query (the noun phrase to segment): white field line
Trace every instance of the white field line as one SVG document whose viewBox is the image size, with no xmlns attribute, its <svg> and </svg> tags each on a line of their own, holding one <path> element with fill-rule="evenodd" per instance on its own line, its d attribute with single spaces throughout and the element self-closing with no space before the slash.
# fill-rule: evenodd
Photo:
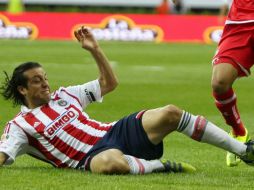
<svg viewBox="0 0 254 190">
<path fill-rule="evenodd" d="M 83 63 L 79 64 L 77 63 L 73 63 L 69 64 L 65 63 L 64 64 L 52 62 L 44 62 L 40 64 L 44 67 L 60 68 L 58 67 L 61 66 L 70 66 L 71 64 L 71 68 L 76 69 L 82 69 L 83 65 L 85 68 L 86 66 L 91 67 L 96 67 L 96 64 L 92 63 Z M 143 65 L 137 65 L 133 66 L 127 66 L 130 70 L 143 71 L 164 71 L 166 68 L 162 66 L 148 65 L 149 66 Z M 4 67 L 6 67 L 8 68 L 17 66 L 21 63 L 15 62 L 17 63 L 14 62 L 10 63 L 0 63 L 0 69 L 4 69 Z M 121 65 L 116 61 L 110 61 L 110 65 L 114 68 L 118 67 Z"/>
<path fill-rule="evenodd" d="M 133 71 L 134 70 L 141 71 L 164 71 L 165 69 L 165 67 L 161 66 L 149 66 L 151 65 L 147 66 L 144 65 L 140 66 L 132 66 Z"/>
<path fill-rule="evenodd" d="M 83 66 L 96 66 L 96 64 L 94 63 L 88 63 L 86 62 L 78 64 L 79 63 L 74 63 L 68 64 L 70 63 L 64 63 L 64 64 L 60 62 L 58 63 L 48 62 L 44 62 L 42 63 L 38 63 L 40 64 L 44 67 L 53 67 L 66 66 L 70 66 L 71 64 L 71 68 L 81 68 Z M 0 63 L 0 69 L 4 67 L 13 67 L 13 68 L 17 66 L 22 63 L 24 62 L 12 62 L 10 63 Z M 110 65 L 113 67 L 115 67 L 119 64 L 115 61 L 110 61 Z"/>
</svg>

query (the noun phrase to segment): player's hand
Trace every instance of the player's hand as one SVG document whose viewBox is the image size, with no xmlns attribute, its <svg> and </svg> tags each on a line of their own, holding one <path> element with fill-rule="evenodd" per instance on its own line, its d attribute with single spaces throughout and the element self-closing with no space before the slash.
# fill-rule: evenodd
<svg viewBox="0 0 254 190">
<path fill-rule="evenodd" d="M 77 40 L 81 43 L 82 47 L 83 48 L 89 51 L 92 51 L 99 47 L 98 43 L 97 42 L 92 34 L 89 30 L 89 29 L 84 27 L 83 25 L 82 27 L 75 31 L 74 30 L 74 34 Z"/>
</svg>

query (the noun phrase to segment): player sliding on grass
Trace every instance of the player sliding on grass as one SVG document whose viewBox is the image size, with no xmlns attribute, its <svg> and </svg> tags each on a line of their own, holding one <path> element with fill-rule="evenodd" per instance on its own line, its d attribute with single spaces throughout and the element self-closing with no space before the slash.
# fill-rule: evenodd
<svg viewBox="0 0 254 190">
<path fill-rule="evenodd" d="M 96 101 L 101 102 L 103 96 L 115 89 L 118 83 L 116 77 L 111 68 L 106 57 L 95 39 L 88 29 L 83 27 L 75 32 L 75 35 L 82 47 L 91 53 L 97 64 L 100 73 L 98 79 L 81 85 L 62 88 L 51 94 L 49 84 L 46 73 L 38 63 L 30 62 L 22 64 L 15 69 L 11 78 L 6 74 L 6 82 L 2 90 L 3 96 L 7 99 L 11 99 L 15 105 L 21 105 L 21 112 L 12 120 L 7 125 L 0 146 L 0 165 L 12 163 L 17 156 L 25 153 L 51 164 L 56 167 L 63 168 L 73 168 L 85 170 L 89 170 L 96 173 L 117 174 L 142 174 L 156 172 L 178 172 L 193 171 L 196 169 L 190 165 L 182 163 L 177 164 L 169 161 L 163 162 L 159 160 L 163 153 L 163 139 L 169 134 L 174 131 L 180 132 L 188 136 L 197 141 L 211 144 L 239 155 L 246 162 L 252 164 L 254 159 L 253 142 L 245 144 L 234 139 L 225 132 L 201 116 L 195 116 L 173 105 L 169 105 L 159 108 L 137 112 L 112 123 L 102 123 L 89 118 L 83 110 L 87 105 Z"/>
</svg>

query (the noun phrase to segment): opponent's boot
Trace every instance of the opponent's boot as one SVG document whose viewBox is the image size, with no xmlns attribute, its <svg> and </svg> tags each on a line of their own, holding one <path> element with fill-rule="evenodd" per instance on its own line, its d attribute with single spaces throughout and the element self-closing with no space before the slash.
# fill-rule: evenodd
<svg viewBox="0 0 254 190">
<path fill-rule="evenodd" d="M 226 158 L 226 162 L 227 166 L 232 167 L 237 166 L 241 161 L 241 160 L 238 156 L 233 153 L 229 152 L 227 152 Z M 249 139 L 249 137 L 247 129 L 245 129 L 246 133 L 245 132 L 245 136 L 235 136 L 232 131 L 228 134 L 237 140 L 241 142 L 242 142 L 246 143 Z"/>
</svg>

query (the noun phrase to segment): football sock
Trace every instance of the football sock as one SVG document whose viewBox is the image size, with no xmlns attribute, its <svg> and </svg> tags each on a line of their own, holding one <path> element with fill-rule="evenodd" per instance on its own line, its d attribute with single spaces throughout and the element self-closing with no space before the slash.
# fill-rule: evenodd
<svg viewBox="0 0 254 190">
<path fill-rule="evenodd" d="M 190 137 L 195 140 L 213 145 L 239 155 L 243 155 L 246 154 L 246 150 L 247 146 L 243 143 L 238 141 L 230 136 L 229 135 L 229 134 L 212 123 L 208 121 L 202 116 L 195 116 L 190 114 L 190 113 L 183 111 L 183 113 L 177 129 L 177 131 L 178 131 Z"/>
<path fill-rule="evenodd" d="M 141 159 L 128 155 L 124 155 L 124 156 L 127 161 L 130 168 L 130 173 L 133 174 L 144 174 L 151 173 L 155 170 L 157 171 L 164 170 L 164 167 L 160 160 L 147 160 Z"/>
<path fill-rule="evenodd" d="M 233 133 L 237 136 L 244 136 L 245 134 L 245 129 L 243 124 L 240 118 L 240 115 L 238 111 L 236 103 L 237 102 L 237 98 L 232 88 L 225 93 L 220 95 L 213 92 L 213 95 L 215 99 L 215 102 L 216 106 L 219 110 L 223 116 L 227 124 L 231 126 L 233 130 Z"/>
</svg>

